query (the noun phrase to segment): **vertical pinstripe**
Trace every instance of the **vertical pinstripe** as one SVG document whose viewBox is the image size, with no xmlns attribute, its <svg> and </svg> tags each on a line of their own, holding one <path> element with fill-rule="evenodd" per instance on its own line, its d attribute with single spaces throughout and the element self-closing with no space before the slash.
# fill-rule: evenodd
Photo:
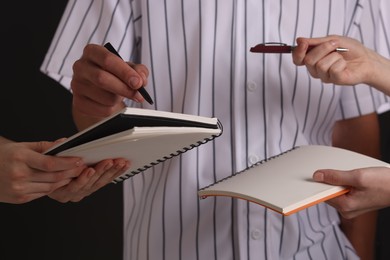
<svg viewBox="0 0 390 260">
<path fill-rule="evenodd" d="M 196 205 L 197 205 L 196 236 L 196 244 L 195 259 L 199 259 L 199 252 L 198 248 L 200 247 L 200 238 L 201 240 L 200 231 L 200 201 L 197 201 Z M 196 113 L 200 115 L 200 104 L 201 104 L 200 100 L 202 92 L 201 84 L 202 72 L 202 56 L 198 54 L 199 64 L 197 70 L 198 68 L 199 73 L 197 78 L 198 82 L 197 86 L 199 90 L 199 93 L 197 103 L 198 104 Z M 198 33 L 199 41 L 197 42 L 198 46 L 198 52 L 201 53 L 202 45 L 201 46 L 202 40 L 202 25 L 201 0 L 198 1 L 199 6 L 198 10 L 199 16 L 198 14 L 199 26 L 199 35 Z M 199 156 L 199 150 L 197 150 L 196 153 L 196 174 L 197 180 L 196 178 L 197 184 L 196 186 L 198 190 L 200 187 L 200 178 L 201 178 L 199 174 L 200 170 L 199 163 L 200 163 Z"/>
<path fill-rule="evenodd" d="M 216 50 L 215 52 L 216 46 L 216 38 L 218 14 L 218 0 L 217 0 L 215 4 L 214 27 L 214 33 L 213 38 L 214 36 L 213 45 L 213 58 L 212 62 L 213 66 L 212 67 L 213 71 L 212 76 L 212 93 L 211 98 L 214 102 L 215 97 L 214 93 L 215 87 L 215 60 Z M 217 254 L 218 252 L 216 243 L 217 241 L 216 235 L 217 237 L 216 225 L 217 227 L 216 220 L 216 199 L 213 199 L 213 219 L 212 217 L 213 223 L 213 233 L 209 235 L 213 235 L 213 240 L 214 254 L 209 255 L 214 257 L 214 259 L 218 259 Z M 213 182 L 218 179 L 215 174 L 217 172 L 214 170 Z M 214 103 L 213 101 L 212 113 L 213 116 L 215 113 Z M 215 158 L 215 154 L 213 152 L 213 158 Z M 215 166 L 213 163 L 213 167 L 215 170 Z M 215 145 L 215 143 L 212 144 Z M 215 162 L 215 160 L 212 161 Z"/>
<path fill-rule="evenodd" d="M 147 65 L 151 72 L 148 88 L 155 100 L 154 106 L 142 105 L 147 108 L 219 117 L 224 127 L 224 134 L 213 142 L 161 164 L 125 182 L 124 259 L 190 259 L 297 259 L 357 259 L 354 250 L 340 230 L 337 212 L 325 204 L 320 204 L 289 217 L 284 217 L 251 203 L 225 198 L 214 198 L 199 200 L 196 193 L 198 189 L 244 168 L 256 161 L 302 144 L 330 144 L 331 128 L 336 120 L 358 116 L 373 112 L 379 104 L 387 101 L 387 97 L 362 85 L 346 88 L 320 82 L 311 78 L 305 69 L 292 64 L 290 55 L 265 55 L 248 53 L 249 48 L 258 42 L 277 41 L 293 44 L 297 36 L 316 37 L 328 34 L 342 34 L 357 38 L 368 46 L 389 55 L 389 37 L 385 30 L 390 16 L 383 11 L 384 2 L 363 0 L 326 1 L 310 0 L 215 0 L 199 1 L 187 0 L 100 0 L 84 1 L 70 0 L 41 69 L 50 76 L 69 87 L 73 61 L 80 56 L 85 44 L 89 42 L 102 44 L 106 41 L 112 42 L 123 56 Z"/>
</svg>

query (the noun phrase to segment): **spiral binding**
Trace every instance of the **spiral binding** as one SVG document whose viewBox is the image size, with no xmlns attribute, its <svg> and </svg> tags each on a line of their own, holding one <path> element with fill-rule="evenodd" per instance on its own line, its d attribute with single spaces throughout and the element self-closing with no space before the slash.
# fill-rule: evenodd
<svg viewBox="0 0 390 260">
<path fill-rule="evenodd" d="M 257 166 L 265 163 L 269 161 L 277 158 L 281 156 L 294 150 L 299 148 L 301 146 L 298 146 L 294 147 L 281 153 L 259 161 L 255 163 L 241 171 L 234 173 L 231 175 L 227 177 L 213 183 L 200 189 L 200 190 L 204 190 L 208 188 L 226 180 L 232 178 L 232 177 L 245 172 Z M 206 197 L 201 197 L 204 198 Z"/>
<path fill-rule="evenodd" d="M 216 135 L 213 135 L 209 138 L 199 141 L 194 144 L 192 144 L 188 147 L 185 147 L 181 149 L 183 150 L 178 150 L 175 152 L 156 160 L 157 161 L 151 162 L 151 163 L 131 172 L 121 176 L 111 182 L 116 183 L 118 183 L 123 181 L 152 167 L 167 160 L 193 149 L 194 148 L 206 143 L 214 139 L 219 136 L 223 133 L 223 127 L 220 121 L 218 120 L 217 124 L 219 129 L 221 129 L 220 133 Z"/>
</svg>

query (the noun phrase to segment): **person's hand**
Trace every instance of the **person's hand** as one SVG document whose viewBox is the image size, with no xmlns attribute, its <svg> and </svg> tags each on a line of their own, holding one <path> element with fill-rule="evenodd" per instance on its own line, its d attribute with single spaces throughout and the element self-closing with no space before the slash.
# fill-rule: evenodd
<svg viewBox="0 0 390 260">
<path fill-rule="evenodd" d="M 139 102 L 143 102 L 144 99 L 137 89 L 147 84 L 147 79 L 149 72 L 146 66 L 129 62 L 125 62 L 119 57 L 109 51 L 103 46 L 92 44 L 88 44 L 84 49 L 81 58 L 74 63 L 73 68 L 73 77 L 71 83 L 71 87 L 73 94 L 73 109 L 77 112 L 92 117 L 98 117 L 102 118 L 108 116 L 124 107 L 123 101 L 125 97 Z"/>
<path fill-rule="evenodd" d="M 374 66 L 378 61 L 379 55 L 364 46 L 358 41 L 354 39 L 346 37 L 333 35 L 333 36 L 318 38 L 297 38 L 297 46 L 294 50 L 292 55 L 294 64 L 299 65 L 305 65 L 312 77 L 321 79 L 324 83 L 333 83 L 341 85 L 353 85 L 364 82 L 370 84 L 376 66 Z M 346 48 L 350 50 L 346 52 L 337 52 L 334 50 L 338 47 Z M 308 46 L 316 46 L 308 52 Z"/>
<path fill-rule="evenodd" d="M 123 174 L 128 169 L 130 164 L 127 160 L 123 159 L 117 159 L 113 160 L 109 159 L 108 160 L 104 160 L 92 167 L 86 168 L 80 175 L 65 186 L 63 186 L 49 194 L 49 197 L 63 203 L 68 202 L 77 202 L 88 196 L 99 189 L 106 185 L 110 183 L 116 178 Z"/>
<path fill-rule="evenodd" d="M 62 157 L 58 157 L 43 155 L 42 153 L 51 147 L 55 143 L 51 142 L 14 142 L 0 137 L 0 202 L 12 203 L 17 204 L 25 203 L 44 196 L 57 189 L 67 184 L 81 173 L 85 167 L 84 163 L 80 158 Z"/>
<path fill-rule="evenodd" d="M 336 208 L 343 217 L 349 219 L 353 218 L 367 212 L 390 206 L 390 168 L 382 167 L 372 167 L 370 168 L 365 168 L 348 171 L 343 171 L 327 169 L 319 170 L 313 174 L 313 179 L 316 181 L 335 185 L 347 186 L 351 190 L 347 193 L 327 201 L 328 204 Z"/>
</svg>

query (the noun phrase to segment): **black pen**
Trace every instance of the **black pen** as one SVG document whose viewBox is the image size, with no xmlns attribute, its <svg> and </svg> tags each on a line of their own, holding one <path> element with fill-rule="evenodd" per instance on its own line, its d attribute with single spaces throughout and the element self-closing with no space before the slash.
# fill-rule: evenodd
<svg viewBox="0 0 390 260">
<path fill-rule="evenodd" d="M 138 90 L 138 91 L 144 98 L 148 103 L 152 105 L 153 104 L 153 100 L 152 99 L 144 87 L 140 87 Z M 118 57 L 122 58 L 119 54 L 111 44 L 112 43 L 108 42 L 103 46 L 106 48 L 112 53 L 118 56 Z"/>
</svg>

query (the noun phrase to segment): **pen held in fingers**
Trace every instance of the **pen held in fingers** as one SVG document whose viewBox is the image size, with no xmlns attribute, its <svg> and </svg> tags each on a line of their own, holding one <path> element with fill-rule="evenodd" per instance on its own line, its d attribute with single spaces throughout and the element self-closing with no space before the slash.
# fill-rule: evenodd
<svg viewBox="0 0 390 260">
<path fill-rule="evenodd" d="M 348 48 L 338 47 L 333 51 L 340 52 L 348 52 L 349 50 Z M 313 45 L 309 46 L 308 47 L 307 52 L 308 52 L 317 46 L 311 46 Z M 291 48 L 290 52 L 291 52 L 298 46 L 289 46 L 291 47 L 290 50 Z"/>
<path fill-rule="evenodd" d="M 147 102 L 152 105 L 154 103 L 151 97 L 144 87 L 140 87 L 138 90 L 138 91 Z M 108 42 L 103 46 L 109 51 L 117 56 L 122 59 L 122 58 L 119 54 L 111 44 L 112 43 Z"/>
<path fill-rule="evenodd" d="M 269 43 L 262 43 L 255 46 L 250 49 L 251 52 L 262 53 L 290 53 L 298 46 L 293 46 L 282 43 L 277 43 L 271 42 Z M 340 52 L 345 52 L 349 51 L 349 49 L 341 47 L 337 47 L 336 49 L 335 47 L 335 51 Z M 317 46 L 309 46 L 307 50 L 308 53 L 311 50 Z"/>
<path fill-rule="evenodd" d="M 138 90 L 140 93 L 148 103 L 152 105 L 154 103 L 152 99 L 144 87 L 139 88 Z"/>
</svg>

